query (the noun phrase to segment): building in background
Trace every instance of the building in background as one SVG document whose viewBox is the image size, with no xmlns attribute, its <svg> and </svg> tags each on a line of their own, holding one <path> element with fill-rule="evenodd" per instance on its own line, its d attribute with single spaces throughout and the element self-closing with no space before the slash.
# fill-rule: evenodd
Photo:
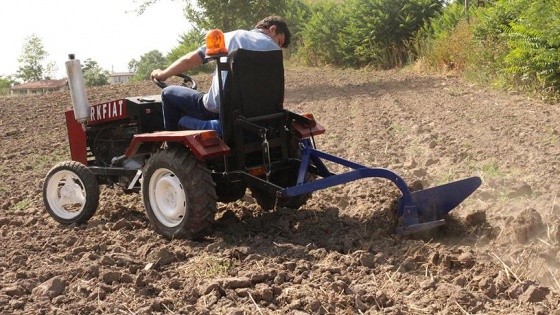
<svg viewBox="0 0 560 315">
<path fill-rule="evenodd" d="M 68 79 L 61 79 L 59 80 L 43 80 L 25 83 L 23 84 L 14 86 L 10 88 L 11 95 L 23 95 L 42 94 L 55 91 L 61 91 L 68 90 Z"/>
<path fill-rule="evenodd" d="M 109 77 L 109 83 L 112 85 L 117 84 L 121 84 L 126 83 L 130 80 L 129 79 L 135 75 L 135 73 L 129 72 L 113 72 Z"/>
</svg>

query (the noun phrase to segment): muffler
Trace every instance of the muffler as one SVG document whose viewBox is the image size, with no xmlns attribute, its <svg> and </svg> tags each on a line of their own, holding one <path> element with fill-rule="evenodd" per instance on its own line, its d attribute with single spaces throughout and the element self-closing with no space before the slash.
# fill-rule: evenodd
<svg viewBox="0 0 560 315">
<path fill-rule="evenodd" d="M 74 54 L 68 54 L 69 60 L 65 62 L 67 73 L 70 92 L 73 105 L 75 120 L 81 123 L 84 130 L 88 121 L 90 120 L 90 108 L 87 99 L 86 91 L 80 60 L 76 59 Z"/>
</svg>

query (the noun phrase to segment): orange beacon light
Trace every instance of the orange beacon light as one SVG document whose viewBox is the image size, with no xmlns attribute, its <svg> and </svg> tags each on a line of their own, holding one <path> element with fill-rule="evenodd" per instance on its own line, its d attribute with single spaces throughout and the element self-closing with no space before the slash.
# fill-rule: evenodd
<svg viewBox="0 0 560 315">
<path fill-rule="evenodd" d="M 214 56 L 227 55 L 228 51 L 225 45 L 224 35 L 222 31 L 218 29 L 213 29 L 208 32 L 206 36 L 206 56 Z"/>
</svg>

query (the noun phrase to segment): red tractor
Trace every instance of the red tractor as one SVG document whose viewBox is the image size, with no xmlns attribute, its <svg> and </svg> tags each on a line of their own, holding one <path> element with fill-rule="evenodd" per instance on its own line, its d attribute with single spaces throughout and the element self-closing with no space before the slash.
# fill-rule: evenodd
<svg viewBox="0 0 560 315">
<path fill-rule="evenodd" d="M 195 238 L 205 235 L 211 227 L 218 202 L 231 202 L 242 198 L 248 189 L 261 207 L 267 210 L 278 206 L 298 209 L 309 199 L 313 191 L 368 177 L 382 177 L 394 183 L 402 193 L 396 213 L 399 222 L 396 232 L 407 234 L 444 225 L 443 217 L 478 188 L 481 182 L 478 176 L 421 191 L 411 192 L 403 179 L 391 170 L 368 167 L 316 150 L 313 138 L 326 130 L 315 121 L 312 115 L 299 115 L 283 108 L 284 92 L 284 71 L 281 51 L 251 51 L 240 49 L 225 56 L 215 56 L 218 71 L 227 73 L 225 82 L 220 82 L 222 105 L 220 110 L 221 136 L 214 130 L 163 131 L 163 120 L 160 96 L 130 97 L 88 106 L 79 61 L 70 56 L 67 67 L 73 105 L 66 113 L 66 118 L 72 161 L 61 162 L 50 170 L 44 182 L 43 195 L 46 210 L 57 221 L 63 224 L 84 223 L 94 215 L 99 203 L 99 185 L 119 186 L 126 193 L 141 193 L 148 218 L 156 231 L 167 238 Z M 328 169 L 323 160 L 344 165 L 349 171 L 336 175 Z M 185 85 L 196 86 L 190 77 L 183 76 Z"/>
</svg>

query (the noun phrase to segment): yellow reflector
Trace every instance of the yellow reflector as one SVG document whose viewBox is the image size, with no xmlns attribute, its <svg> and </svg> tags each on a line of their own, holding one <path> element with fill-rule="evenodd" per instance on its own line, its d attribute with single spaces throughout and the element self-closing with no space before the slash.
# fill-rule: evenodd
<svg viewBox="0 0 560 315">
<path fill-rule="evenodd" d="M 217 132 L 214 130 L 208 130 L 210 131 L 205 131 L 200 133 L 202 140 L 206 140 L 214 138 L 218 137 L 217 136 Z"/>
<path fill-rule="evenodd" d="M 314 121 L 315 120 L 313 114 L 309 113 L 306 113 L 302 115 L 304 117 Z"/>
<path fill-rule="evenodd" d="M 247 169 L 247 172 L 251 175 L 256 177 L 263 176 L 266 174 L 265 168 L 263 167 L 257 167 L 255 168 Z"/>
<path fill-rule="evenodd" d="M 207 56 L 223 54 L 227 54 L 229 52 L 225 46 L 225 42 L 224 35 L 222 31 L 218 29 L 213 29 L 208 32 L 206 36 L 206 54 Z"/>
</svg>

